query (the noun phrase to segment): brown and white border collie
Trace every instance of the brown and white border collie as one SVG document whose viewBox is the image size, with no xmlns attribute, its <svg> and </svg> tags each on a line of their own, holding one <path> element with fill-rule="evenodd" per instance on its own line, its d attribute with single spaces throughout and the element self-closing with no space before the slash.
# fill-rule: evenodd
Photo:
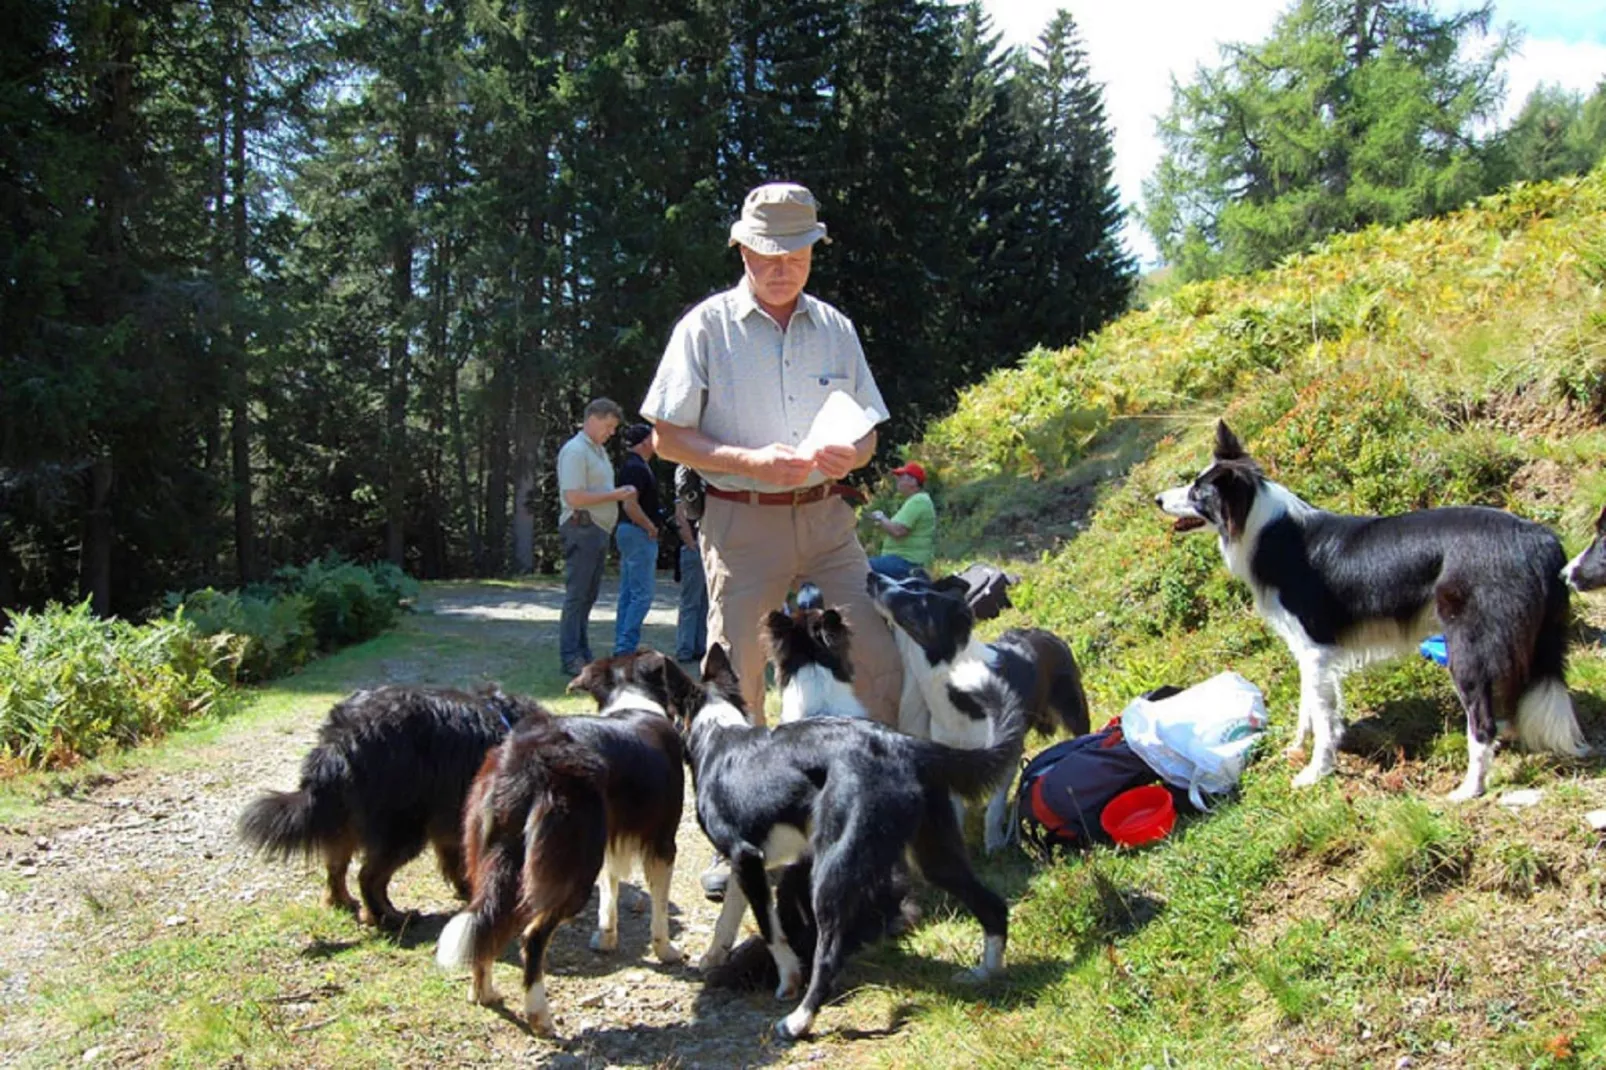
<svg viewBox="0 0 1606 1070">
<path fill-rule="evenodd" d="M 484 1004 L 500 1000 L 491 979 L 492 963 L 514 933 L 521 933 L 526 1018 L 533 1032 L 550 1035 L 556 1027 L 544 986 L 545 953 L 556 927 L 583 910 L 594 884 L 599 888 L 598 926 L 591 943 L 600 952 L 617 947 L 618 883 L 639 861 L 651 899 L 651 945 L 660 962 L 679 962 L 683 954 L 669 939 L 668 900 L 684 793 L 683 749 L 680 735 L 667 714 L 673 703 L 668 687 L 668 673 L 686 674 L 659 655 L 656 674 L 620 672 L 627 680 L 599 716 L 567 716 L 521 725 L 485 760 L 462 813 L 463 834 L 472 889 L 469 908 L 451 919 L 438 941 L 436 959 L 445 968 L 472 968 L 471 1000 Z"/>
<path fill-rule="evenodd" d="M 1293 750 L 1311 733 L 1315 739 L 1308 766 L 1293 779 L 1296 787 L 1310 786 L 1333 770 L 1343 728 L 1340 681 L 1354 667 L 1414 650 L 1419 640 L 1441 630 L 1446 636 L 1450 672 L 1467 715 L 1468 771 L 1452 802 L 1481 795 L 1496 743 L 1497 722 L 1515 722 L 1516 733 L 1526 747 L 1576 757 L 1588 752 L 1564 682 L 1568 589 L 1562 578 L 1564 550 L 1548 528 L 1498 510 L 1478 507 L 1435 508 L 1386 517 L 1337 515 L 1311 506 L 1266 476 L 1223 421 L 1217 427 L 1214 459 L 1191 484 L 1162 491 L 1155 499 L 1160 509 L 1177 518 L 1176 531 L 1214 528 L 1229 571 L 1249 585 L 1257 612 L 1288 646 L 1300 669 L 1301 697 Z"/>
</svg>

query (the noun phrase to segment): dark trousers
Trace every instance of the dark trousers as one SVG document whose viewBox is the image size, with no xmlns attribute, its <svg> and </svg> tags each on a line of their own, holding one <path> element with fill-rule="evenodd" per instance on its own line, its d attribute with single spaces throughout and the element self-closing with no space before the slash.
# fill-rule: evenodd
<svg viewBox="0 0 1606 1070">
<path fill-rule="evenodd" d="M 579 667 L 593 660 L 589 639 L 589 614 L 598 597 L 610 540 L 610 533 L 594 523 L 579 524 L 572 517 L 559 527 L 565 563 L 565 597 L 561 614 L 559 644 L 563 672 L 577 672 Z"/>
</svg>

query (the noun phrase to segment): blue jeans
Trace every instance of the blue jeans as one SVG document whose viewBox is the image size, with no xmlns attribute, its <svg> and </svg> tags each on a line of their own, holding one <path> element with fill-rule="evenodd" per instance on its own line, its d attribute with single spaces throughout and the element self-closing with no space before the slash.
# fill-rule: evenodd
<svg viewBox="0 0 1606 1070">
<path fill-rule="evenodd" d="M 679 551 L 680 578 L 679 609 L 677 624 L 676 659 L 681 662 L 700 659 L 706 651 L 708 597 L 705 573 L 698 547 L 682 545 Z"/>
<path fill-rule="evenodd" d="M 588 632 L 589 614 L 598 596 L 609 543 L 609 532 L 594 523 L 578 524 L 571 519 L 559 528 L 565 563 L 565 597 L 560 619 L 560 659 L 563 672 L 572 673 L 593 659 Z"/>
<path fill-rule="evenodd" d="M 916 565 L 901 556 L 894 554 L 884 554 L 869 558 L 868 563 L 871 570 L 894 580 L 901 580 L 909 577 Z"/>
<path fill-rule="evenodd" d="M 648 536 L 645 530 L 627 521 L 621 521 L 614 535 L 620 552 L 620 587 L 613 654 L 617 655 L 636 651 L 640 643 L 642 625 L 653 600 L 658 544 Z"/>
</svg>

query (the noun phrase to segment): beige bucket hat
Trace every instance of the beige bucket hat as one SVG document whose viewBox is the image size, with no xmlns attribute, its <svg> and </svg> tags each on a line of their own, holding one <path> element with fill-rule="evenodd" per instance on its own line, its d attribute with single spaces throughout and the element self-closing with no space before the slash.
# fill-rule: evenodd
<svg viewBox="0 0 1606 1070">
<path fill-rule="evenodd" d="M 830 242 L 824 224 L 818 221 L 816 201 L 809 189 L 795 183 L 775 182 L 756 187 L 746 195 L 740 219 L 731 225 L 729 245 L 741 244 L 763 255 L 774 256 L 797 251 L 819 241 Z"/>
</svg>

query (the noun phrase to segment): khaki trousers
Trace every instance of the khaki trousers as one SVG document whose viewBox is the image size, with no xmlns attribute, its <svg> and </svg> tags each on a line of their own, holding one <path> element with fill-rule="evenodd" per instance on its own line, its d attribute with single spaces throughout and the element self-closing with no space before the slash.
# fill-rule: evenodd
<svg viewBox="0 0 1606 1070">
<path fill-rule="evenodd" d="M 806 581 L 818 585 L 827 605 L 841 609 L 852 633 L 850 652 L 856 693 L 873 719 L 896 727 L 903 672 L 892 634 L 866 592 L 867 558 L 856 537 L 854 510 L 842 498 L 834 496 L 797 506 L 740 503 L 708 496 L 700 536 L 709 594 L 708 642 L 726 644 L 755 724 L 763 724 L 765 655 L 760 640 L 761 619 L 771 610 L 782 608 L 787 594 Z"/>
</svg>

